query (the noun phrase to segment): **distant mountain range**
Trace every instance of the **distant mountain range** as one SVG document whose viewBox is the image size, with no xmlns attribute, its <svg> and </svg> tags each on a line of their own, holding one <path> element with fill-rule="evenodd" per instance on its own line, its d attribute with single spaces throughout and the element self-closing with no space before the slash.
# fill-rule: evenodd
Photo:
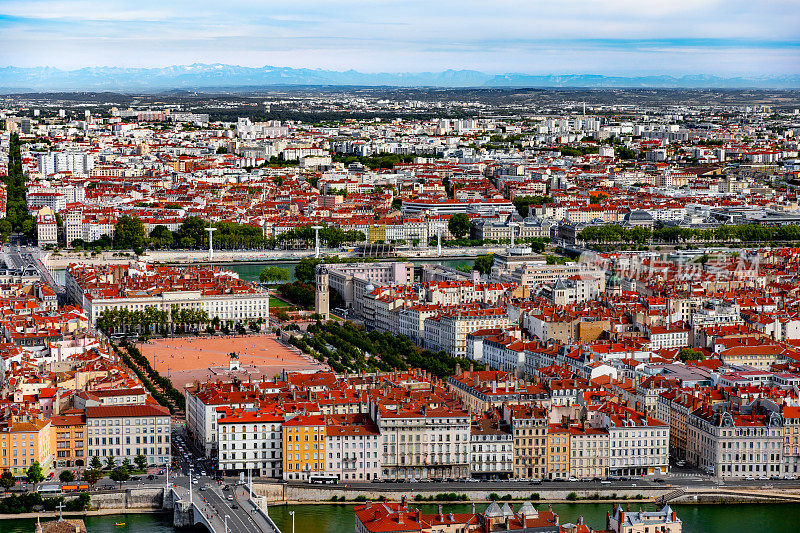
<svg viewBox="0 0 800 533">
<path fill-rule="evenodd" d="M 221 64 L 194 64 L 155 68 L 90 67 L 73 70 L 62 70 L 51 67 L 22 68 L 18 67 L 0 68 L 0 90 L 7 92 L 76 91 L 154 91 L 170 89 L 249 89 L 272 86 L 385 86 L 408 87 L 539 87 L 562 88 L 762 88 L 791 89 L 800 88 L 800 75 L 752 77 L 721 77 L 704 75 L 670 76 L 665 75 L 629 77 L 577 74 L 573 75 L 532 75 L 517 73 L 495 75 L 469 70 L 447 70 L 443 72 L 403 73 L 363 73 L 352 70 L 336 71 L 265 66 L 260 68 Z"/>
</svg>

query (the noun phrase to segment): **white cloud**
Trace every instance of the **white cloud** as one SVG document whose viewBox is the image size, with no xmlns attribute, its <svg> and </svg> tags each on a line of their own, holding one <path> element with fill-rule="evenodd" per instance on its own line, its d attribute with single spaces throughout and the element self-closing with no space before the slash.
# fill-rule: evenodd
<svg viewBox="0 0 800 533">
<path fill-rule="evenodd" d="M 559 2 L 548 0 L 437 0 L 298 0 L 294 2 L 245 0 L 142 0 L 135 2 L 116 0 L 16 0 L 0 2 L 0 38 L 16 45 L 0 49 L 0 63 L 24 66 L 47 65 L 69 68 L 88 65 L 111 64 L 150 66 L 214 61 L 258 66 L 266 64 L 371 71 L 414 71 L 453 68 L 468 68 L 504 72 L 590 72 L 627 75 L 643 69 L 661 72 L 749 73 L 768 65 L 778 73 L 800 73 L 800 48 L 797 30 L 800 25 L 800 8 L 795 0 L 746 1 L 742 0 L 571 0 Z"/>
</svg>

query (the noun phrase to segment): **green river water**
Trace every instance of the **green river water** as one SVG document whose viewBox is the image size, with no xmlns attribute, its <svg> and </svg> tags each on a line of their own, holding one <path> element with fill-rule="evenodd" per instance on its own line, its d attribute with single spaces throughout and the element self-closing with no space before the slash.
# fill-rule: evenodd
<svg viewBox="0 0 800 533">
<path fill-rule="evenodd" d="M 798 533 L 800 529 L 800 504 L 739 504 L 735 505 L 675 505 L 674 509 L 683 522 L 683 533 Z M 269 512 L 283 533 L 292 533 L 290 509 L 295 511 L 295 533 L 352 533 L 354 529 L 354 516 L 350 505 L 320 505 L 280 506 L 270 507 Z M 89 517 L 85 520 L 89 533 L 174 533 L 171 523 L 171 515 L 142 514 L 121 516 Z M 612 507 L 608 504 L 553 504 L 553 510 L 559 515 L 561 523 L 574 522 L 580 515 L 591 528 L 598 529 L 605 527 L 605 514 Z M 32 533 L 35 528 L 35 520 L 26 519 L 0 520 L 0 533 Z M 444 505 L 444 512 L 470 512 L 471 504 Z M 426 513 L 436 513 L 437 505 L 423 504 L 411 504 Z M 653 509 L 653 506 L 631 502 L 631 510 Z M 182 529 L 187 533 L 203 532 L 203 529 L 194 530 Z M 546 509 L 548 504 L 537 504 L 538 509 Z M 124 522 L 125 526 L 114 526 L 118 522 Z M 486 506 L 478 504 L 477 509 L 481 510 Z"/>
</svg>

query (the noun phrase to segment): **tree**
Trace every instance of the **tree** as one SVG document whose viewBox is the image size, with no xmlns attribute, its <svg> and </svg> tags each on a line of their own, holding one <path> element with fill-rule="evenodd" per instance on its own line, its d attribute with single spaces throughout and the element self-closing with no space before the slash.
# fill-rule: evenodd
<svg viewBox="0 0 800 533">
<path fill-rule="evenodd" d="M 469 217 L 464 213 L 457 213 L 452 215 L 448 223 L 448 228 L 451 234 L 452 234 L 457 238 L 462 238 L 469 233 L 471 225 Z"/>
<path fill-rule="evenodd" d="M 105 460 L 105 466 L 110 470 L 115 468 L 116 464 L 116 462 L 113 456 L 107 456 Z"/>
<path fill-rule="evenodd" d="M 102 462 L 99 457 L 99 456 L 94 455 L 96 456 L 93 456 L 90 462 L 90 467 L 93 469 L 97 470 L 101 470 L 103 466 Z"/>
<path fill-rule="evenodd" d="M 259 275 L 259 280 L 263 283 L 268 283 L 286 281 L 290 280 L 290 274 L 289 269 L 283 267 L 269 266 L 263 269 Z"/>
<path fill-rule="evenodd" d="M 111 472 L 109 476 L 113 481 L 121 483 L 128 480 L 130 476 L 129 471 L 124 467 L 118 467 Z"/>
<path fill-rule="evenodd" d="M 147 459 L 144 455 L 140 455 L 135 456 L 134 461 L 138 469 L 139 470 L 143 470 L 146 468 L 147 464 Z"/>
<path fill-rule="evenodd" d="M 174 239 L 173 232 L 168 229 L 165 225 L 156 225 L 150 233 L 150 239 L 153 247 L 160 249 L 171 248 Z"/>
<path fill-rule="evenodd" d="M 59 480 L 64 483 L 69 483 L 75 481 L 75 476 L 73 472 L 69 470 L 63 470 L 59 475 Z"/>
<path fill-rule="evenodd" d="M 705 355 L 702 351 L 689 348 L 683 348 L 679 353 L 677 357 L 680 361 L 684 362 L 691 361 L 701 361 L 705 359 Z"/>
<path fill-rule="evenodd" d="M 32 483 L 38 483 L 44 480 L 45 478 L 41 465 L 38 461 L 34 461 L 29 467 L 26 472 L 26 476 L 28 481 Z"/>
<path fill-rule="evenodd" d="M 6 491 L 7 491 L 14 487 L 16 483 L 16 480 L 13 475 L 10 471 L 5 471 L 0 478 L 0 486 Z"/>
<path fill-rule="evenodd" d="M 96 484 L 102 477 L 102 473 L 99 469 L 93 468 L 91 469 L 84 470 L 83 475 L 84 480 L 91 485 Z"/>
<path fill-rule="evenodd" d="M 302 258 L 295 269 L 295 276 L 298 281 L 309 284 L 314 284 L 316 279 L 316 266 L 322 262 L 322 259 L 308 258 Z"/>
<path fill-rule="evenodd" d="M 479 256 L 475 259 L 474 265 L 474 269 L 478 271 L 484 275 L 488 275 L 491 271 L 494 261 L 494 254 L 487 254 Z"/>
<path fill-rule="evenodd" d="M 202 218 L 195 216 L 188 216 L 182 223 L 177 232 L 177 239 L 180 246 L 184 248 L 193 249 L 201 247 L 204 245 L 206 238 L 206 230 L 207 224 Z"/>
<path fill-rule="evenodd" d="M 516 196 L 511 200 L 521 217 L 527 217 L 530 213 L 530 206 L 533 205 L 540 206 L 545 204 L 552 203 L 552 198 L 547 196 Z"/>
<path fill-rule="evenodd" d="M 142 248 L 145 243 L 145 232 L 143 222 L 137 217 L 133 217 L 126 215 L 122 215 L 118 220 L 115 226 L 115 230 L 113 242 L 116 247 L 122 249 L 135 249 Z"/>
</svg>

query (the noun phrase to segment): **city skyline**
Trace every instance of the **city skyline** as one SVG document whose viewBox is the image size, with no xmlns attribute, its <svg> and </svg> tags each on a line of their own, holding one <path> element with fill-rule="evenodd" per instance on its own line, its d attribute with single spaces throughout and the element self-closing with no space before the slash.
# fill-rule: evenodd
<svg viewBox="0 0 800 533">
<path fill-rule="evenodd" d="M 0 12 L 0 36 L 13 45 L 0 52 L 0 65 L 20 67 L 53 67 L 66 70 L 108 66 L 127 68 L 219 63 L 256 67 L 267 65 L 340 71 L 355 70 L 365 73 L 413 73 L 452 70 L 475 70 L 491 74 L 520 73 L 536 75 L 597 74 L 612 76 L 688 75 L 699 74 L 725 77 L 794 75 L 800 72 L 800 43 L 795 32 L 800 16 L 796 4 L 783 0 L 762 3 L 705 1 L 647 5 L 621 0 L 598 5 L 585 0 L 566 4 L 502 2 L 493 4 L 491 10 L 476 2 L 378 2 L 367 5 L 353 0 L 332 4 L 307 0 L 290 5 L 237 0 L 221 6 L 207 2 L 141 3 L 49 0 L 5 3 Z"/>
</svg>

